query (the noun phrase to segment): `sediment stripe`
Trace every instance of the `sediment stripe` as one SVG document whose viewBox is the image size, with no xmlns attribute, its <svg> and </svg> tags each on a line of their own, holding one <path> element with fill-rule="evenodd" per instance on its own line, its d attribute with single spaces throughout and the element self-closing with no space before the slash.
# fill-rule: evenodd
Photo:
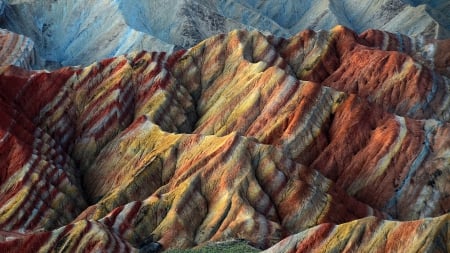
<svg viewBox="0 0 450 253">
<path fill-rule="evenodd" d="M 391 162 L 393 157 L 397 154 L 405 138 L 407 131 L 406 125 L 404 117 L 396 116 L 395 115 L 395 119 L 399 126 L 399 130 L 397 136 L 397 137 L 394 141 L 390 146 L 389 150 L 387 150 L 386 154 L 380 159 L 379 159 L 377 164 L 374 170 L 374 176 L 377 177 L 381 176 L 385 171 L 388 166 Z"/>
<path fill-rule="evenodd" d="M 149 89 L 154 81 L 155 77 L 160 74 L 163 69 L 161 63 L 156 61 L 152 61 L 146 68 L 144 71 L 145 71 L 142 75 L 143 77 L 138 88 L 139 91 L 143 92 Z"/>
<path fill-rule="evenodd" d="M 148 81 L 145 81 L 143 86 L 140 87 L 138 93 L 138 98 L 136 106 L 138 108 L 142 107 L 159 89 L 164 89 L 163 87 L 167 86 L 168 82 L 171 78 L 167 70 L 162 68 L 161 67 L 160 65 L 156 65 L 152 73 L 150 73 Z"/>
<path fill-rule="evenodd" d="M 336 226 L 331 224 L 324 224 L 287 238 L 265 252 L 300 252 L 314 250 L 321 251 L 332 248 L 338 251 L 359 251 L 364 252 L 379 249 L 384 251 L 401 252 L 421 251 L 428 252 L 446 252 L 446 245 L 438 240 L 429 240 L 429 236 L 444 236 L 449 230 L 445 228 L 448 221 L 446 216 L 430 219 L 410 222 L 384 221 L 373 218 L 369 218 Z"/>
<path fill-rule="evenodd" d="M 35 53 L 34 44 L 32 40 L 22 35 L 16 34 L 12 32 L 2 29 L 0 29 L 0 59 L 1 65 L 15 65 L 27 69 L 31 69 L 31 67 L 36 61 L 35 57 Z"/>
<path fill-rule="evenodd" d="M 412 54 L 415 41 L 401 35 L 379 34 L 373 40 L 384 48 L 396 47 L 394 52 L 381 51 L 371 44 L 369 35 L 358 40 L 351 31 L 338 27 L 330 32 L 304 32 L 288 40 L 273 41 L 259 33 L 238 31 L 215 37 L 192 49 L 179 51 L 172 54 L 143 52 L 105 60 L 82 69 L 66 68 L 51 72 L 24 72 L 2 69 L 5 78 L 0 107 L 1 149 L 15 150 L 4 164 L 14 164 L 20 171 L 2 176 L 0 217 L 2 229 L 26 231 L 33 235 L 41 228 L 52 229 L 72 221 L 85 207 L 79 182 L 94 205 L 79 216 L 93 220 L 77 222 L 66 230 L 57 229 L 51 232 L 52 246 L 41 246 L 46 249 L 66 247 L 70 250 L 97 249 L 124 250 L 130 247 L 123 238 L 137 245 L 151 234 L 166 248 L 191 246 L 211 240 L 221 240 L 239 236 L 264 248 L 279 240 L 288 232 L 295 233 L 324 222 L 340 223 L 373 214 L 382 218 L 384 214 L 350 197 L 347 192 L 373 205 L 392 199 L 407 211 L 393 218 L 420 218 L 424 215 L 438 215 L 448 209 L 445 197 L 446 170 L 437 171 L 446 153 L 432 153 L 434 148 L 447 146 L 445 135 L 438 141 L 434 131 L 446 132 L 447 124 L 438 125 L 425 137 L 424 148 L 417 144 L 424 140 L 420 122 L 403 118 L 404 114 L 421 119 L 432 117 L 445 120 L 445 109 L 450 102 L 447 79 Z M 397 195 L 377 185 L 375 198 L 369 184 L 402 180 Z M 330 236 L 330 246 L 336 239 L 339 226 L 328 227 L 318 235 Z M 320 169 L 336 182 L 337 186 L 318 172 L 299 163 Z M 359 231 L 342 239 L 342 245 L 360 236 Z M 328 79 L 323 83 L 301 82 L 299 78 L 314 80 Z M 425 207 L 416 213 L 425 198 L 433 207 Z M 322 247 L 321 243 L 308 238 L 304 241 Z M 415 194 L 420 197 L 415 202 L 408 199 Z M 401 230 L 395 226 L 387 227 L 396 233 Z M 344 90 L 339 92 L 322 84 Z M 309 230 L 305 237 L 315 234 Z M 416 157 L 411 162 L 406 156 Z M 356 93 L 348 98 L 346 93 Z M 352 245 L 342 249 L 354 249 Z"/>
<path fill-rule="evenodd" d="M 292 120 L 292 125 L 288 126 L 282 138 L 285 150 L 290 152 L 290 156 L 297 159 L 305 149 L 309 147 L 320 134 L 323 126 L 333 113 L 335 109 L 340 103 L 344 96 L 344 94 L 340 94 L 327 89 L 320 89 L 313 84 L 307 84 L 302 87 L 302 90 L 307 87 L 317 91 L 317 97 L 312 104 L 307 104 L 313 99 L 305 99 L 304 106 L 300 107 L 300 110 L 305 110 L 305 113 L 300 113 L 301 119 L 297 120 Z M 309 112 L 307 108 L 311 108 Z"/>
<path fill-rule="evenodd" d="M 88 236 L 92 226 L 91 222 L 87 221 L 81 221 L 78 223 L 82 223 L 81 228 L 74 227 L 73 230 L 78 230 L 74 233 L 69 234 L 67 238 L 69 242 L 74 242 L 70 244 L 65 243 L 67 244 L 63 245 L 66 246 L 63 250 L 72 253 L 80 252 L 79 248 L 82 244 L 83 240 L 83 238 Z M 78 227 L 80 226 L 79 224 Z"/>
<path fill-rule="evenodd" d="M 3 220 L 2 224 L 4 228 L 29 230 L 33 228 L 24 225 L 36 225 L 36 216 L 45 210 L 49 206 L 44 206 L 41 202 L 46 200 L 41 198 L 45 196 L 53 198 L 59 190 L 55 186 L 71 184 L 62 168 L 70 168 L 66 163 L 67 159 L 55 152 L 55 142 L 46 134 L 42 135 L 42 131 L 37 128 L 34 135 L 36 139 L 33 143 L 34 149 L 31 158 L 28 162 L 13 179 L 17 176 L 21 179 L 20 184 L 10 185 L 13 187 L 26 187 L 26 191 L 22 197 L 21 202 L 17 202 L 13 205 L 18 208 L 20 207 L 20 211 L 13 215 L 6 216 L 8 220 Z M 42 146 L 37 143 L 42 143 L 40 136 L 44 137 L 44 141 Z M 8 203 L 12 203 L 11 199 L 3 205 L 10 206 Z M 51 192 L 51 195 L 40 195 L 46 192 Z M 41 203 L 40 207 L 36 209 L 35 207 L 37 203 Z M 2 201 L 7 201 L 11 195 L 7 196 Z M 48 155 L 53 150 L 53 157 Z M 49 185 L 53 190 L 47 189 Z"/>
<path fill-rule="evenodd" d="M 131 223 L 138 211 L 141 206 L 141 202 L 132 202 L 123 206 L 119 213 L 117 213 L 116 217 L 115 215 L 114 222 L 111 226 L 112 228 L 120 234 L 124 234 L 127 229 L 129 228 Z"/>
<path fill-rule="evenodd" d="M 179 59 L 183 57 L 183 55 L 188 51 L 184 49 L 183 49 L 176 51 L 168 56 L 167 54 L 167 60 L 165 62 L 166 68 L 171 69 L 172 69 L 175 64 L 176 64 Z M 166 56 L 165 54 L 164 56 Z"/>
<path fill-rule="evenodd" d="M 126 206 L 119 206 L 112 211 L 106 216 L 105 217 L 103 223 L 108 226 L 113 227 L 116 222 L 117 217 L 125 207 Z"/>
<path fill-rule="evenodd" d="M 115 101 L 117 104 L 117 98 L 119 94 L 120 90 L 120 83 L 118 82 L 114 85 L 111 86 L 113 87 L 108 87 L 108 90 L 103 92 L 104 93 L 99 94 L 100 96 L 96 98 L 92 101 L 88 103 L 83 112 L 80 116 L 81 124 L 81 126 L 88 124 L 88 123 L 91 119 L 92 118 L 100 114 L 98 111 L 100 111 L 106 107 L 111 106 Z"/>
</svg>

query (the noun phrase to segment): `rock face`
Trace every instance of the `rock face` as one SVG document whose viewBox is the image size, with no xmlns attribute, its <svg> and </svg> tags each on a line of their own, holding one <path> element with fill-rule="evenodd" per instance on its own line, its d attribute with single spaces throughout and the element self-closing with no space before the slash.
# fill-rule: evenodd
<svg viewBox="0 0 450 253">
<path fill-rule="evenodd" d="M 339 225 L 327 224 L 323 224 L 289 237 L 264 252 L 329 252 L 331 249 L 336 252 L 440 252 L 447 252 L 450 246 L 448 236 L 449 214 L 443 216 L 416 221 L 402 222 L 381 220 L 371 217 L 360 220 Z"/>
<path fill-rule="evenodd" d="M 36 54 L 34 44 L 32 40 L 22 35 L 16 34 L 4 29 L 0 29 L 0 59 L 1 65 L 15 65 L 24 68 L 29 69 L 36 64 Z"/>
<path fill-rule="evenodd" d="M 101 0 L 93 2 L 89 0 L 65 0 L 61 1 L 43 0 L 6 0 L 0 2 L 0 27 L 27 36 L 35 42 L 38 54 L 43 60 L 33 67 L 53 69 L 58 66 L 77 65 L 86 66 L 100 59 L 121 55 L 135 50 L 160 51 L 172 52 L 174 48 L 188 48 L 213 35 L 230 32 L 235 29 L 256 29 L 282 37 L 288 38 L 305 29 L 317 30 L 322 29 L 328 30 L 339 24 L 347 26 L 359 33 L 371 28 L 376 28 L 396 33 L 427 38 L 450 38 L 450 20 L 448 16 L 450 9 L 450 2 L 446 1 L 381 0 L 377 1 L 342 0 L 309 0 L 305 1 L 289 0 L 240 1 L 232 0 L 171 0 L 157 1 L 135 0 Z"/>
<path fill-rule="evenodd" d="M 0 68 L 0 241 L 0 251 L 16 252 L 79 251 L 133 251 L 149 242 L 156 248 L 188 248 L 211 242 L 241 238 L 258 248 L 279 251 L 326 247 L 343 236 L 349 239 L 344 243 L 337 243 L 336 249 L 396 249 L 395 241 L 421 240 L 424 250 L 448 252 L 448 213 L 450 209 L 449 131 L 449 40 L 422 40 L 370 29 L 360 35 L 341 25 L 327 31 L 303 31 L 288 39 L 237 30 L 210 38 L 189 49 L 172 53 L 140 52 L 103 60 L 86 67 L 65 67 L 52 72 L 26 70 L 12 65 Z"/>
<path fill-rule="evenodd" d="M 135 50 L 151 49 L 161 51 L 170 51 L 174 47 L 149 34 L 138 30 L 128 25 L 120 5 L 114 1 L 105 0 L 97 1 L 73 1 L 69 0 L 57 1 L 46 0 L 42 1 L 6 1 L 10 4 L 5 8 L 2 21 L 2 27 L 29 37 L 35 42 L 40 57 L 46 61 L 42 64 L 46 67 L 52 67 L 60 65 L 85 65 L 106 57 L 120 55 Z"/>
</svg>

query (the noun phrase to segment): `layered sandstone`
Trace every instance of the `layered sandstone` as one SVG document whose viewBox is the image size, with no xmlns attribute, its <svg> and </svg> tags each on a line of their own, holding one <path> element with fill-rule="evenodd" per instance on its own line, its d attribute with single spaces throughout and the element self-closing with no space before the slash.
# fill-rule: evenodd
<svg viewBox="0 0 450 253">
<path fill-rule="evenodd" d="M 288 237 L 264 252 L 288 252 L 292 253 L 297 252 L 328 252 L 332 250 L 336 252 L 441 252 L 443 253 L 448 252 L 449 245 L 448 231 L 449 219 L 448 214 L 443 216 L 434 218 L 429 218 L 418 221 L 401 222 L 381 220 L 371 217 L 356 221 L 339 225 L 329 224 L 323 224 L 295 235 Z"/>
<path fill-rule="evenodd" d="M 303 31 L 288 39 L 239 30 L 212 37 L 187 50 L 177 51 L 171 54 L 142 51 L 100 61 L 86 67 L 65 67 L 52 72 L 25 70 L 11 65 L 0 68 L 0 160 L 2 164 L 0 222 L 3 237 L 0 248 L 13 252 L 30 243 L 34 251 L 77 249 L 131 250 L 148 245 L 165 249 L 192 247 L 210 242 L 241 238 L 264 250 L 293 234 L 273 250 L 312 247 L 342 237 L 365 239 L 353 242 L 361 249 L 374 245 L 381 251 L 389 245 L 389 240 L 420 238 L 437 240 L 446 234 L 450 204 L 449 197 L 449 107 L 448 40 L 421 40 L 371 29 L 359 35 L 340 25 L 329 31 Z M 397 231 L 397 227 L 426 226 L 424 232 L 402 229 L 402 234 L 384 242 L 365 230 Z M 429 249 L 448 249 L 448 245 L 429 243 Z M 346 244 L 338 244 L 336 250 L 344 249 Z"/>
<path fill-rule="evenodd" d="M 21 67 L 27 69 L 31 69 L 35 64 L 37 60 L 35 51 L 34 42 L 30 39 L 22 35 L 14 33 L 4 29 L 0 29 L 0 65 L 13 65 Z"/>
</svg>

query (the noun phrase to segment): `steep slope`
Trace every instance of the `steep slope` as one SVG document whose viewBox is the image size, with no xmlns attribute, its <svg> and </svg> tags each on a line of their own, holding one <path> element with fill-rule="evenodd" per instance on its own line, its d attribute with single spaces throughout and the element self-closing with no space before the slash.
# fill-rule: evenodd
<svg viewBox="0 0 450 253">
<path fill-rule="evenodd" d="M 16 251 L 31 242 L 33 251 L 82 247 L 116 250 L 121 247 L 188 248 L 214 241 L 242 238 L 259 248 L 268 248 L 289 235 L 294 235 L 292 242 L 311 235 L 312 244 L 335 239 L 342 234 L 314 235 L 317 231 L 350 221 L 352 225 L 338 225 L 336 229 L 388 227 L 429 224 L 431 232 L 405 232 L 404 238 L 442 238 L 448 220 L 450 173 L 448 166 L 450 140 L 448 136 L 449 54 L 443 54 L 450 41 L 420 40 L 371 29 L 359 35 L 340 25 L 329 31 L 303 31 L 288 39 L 266 36 L 261 33 L 237 30 L 210 38 L 190 49 L 177 51 L 171 54 L 139 52 L 104 60 L 85 67 L 68 67 L 52 71 L 31 71 L 8 65 L 0 69 L 1 128 L 0 143 L 2 171 L 0 189 L 2 193 L 0 250 Z M 371 237 L 364 234 L 345 234 L 341 236 Z M 382 250 L 387 244 L 380 241 L 376 248 Z"/>
<path fill-rule="evenodd" d="M 105 0 L 99 1 L 55 1 L 45 0 L 43 1 L 5 1 L 10 4 L 5 7 L 1 27 L 25 35 L 34 41 L 40 58 L 44 61 L 41 65 L 51 67 L 73 65 L 86 65 L 109 56 L 116 56 L 136 50 L 145 50 L 171 51 L 173 47 L 150 34 L 137 30 L 127 24 L 118 2 Z"/>
<path fill-rule="evenodd" d="M 1 65 L 14 65 L 31 70 L 31 66 L 34 66 L 36 60 L 34 42 L 30 39 L 22 35 L 16 34 L 7 30 L 0 29 L 0 59 Z"/>
<path fill-rule="evenodd" d="M 332 250 L 336 252 L 443 252 L 448 252 L 449 247 L 448 228 L 449 219 L 447 215 L 430 219 L 429 218 L 418 221 L 405 222 L 389 221 L 380 220 L 373 217 L 367 218 L 361 220 L 339 225 L 327 224 L 322 224 L 314 228 L 306 230 L 298 234 L 288 237 L 264 252 L 327 252 Z"/>
<path fill-rule="evenodd" d="M 322 29 L 328 30 L 337 25 L 344 25 L 359 33 L 372 28 L 376 28 L 392 32 L 428 38 L 450 38 L 450 21 L 447 14 L 450 7 L 449 1 L 428 1 L 384 0 L 372 1 L 338 0 L 301 1 L 291 0 L 275 1 L 271 0 L 257 1 L 216 0 L 212 1 L 198 0 L 166 0 L 162 1 L 128 0 L 104 0 L 92 2 L 88 0 L 64 1 L 38 0 L 40 1 L 4 0 L 0 5 L 0 27 L 27 36 L 35 42 L 38 56 L 43 59 L 32 66 L 37 69 L 42 68 L 54 69 L 59 66 L 74 65 L 89 65 L 96 60 L 141 50 L 170 52 L 174 49 L 191 47 L 208 37 L 236 29 L 256 29 L 282 37 L 288 38 L 305 29 L 317 30 Z"/>
<path fill-rule="evenodd" d="M 52 231 L 38 231 L 32 234 L 24 234 L 0 231 L 0 249 L 4 252 L 92 252 L 140 252 L 128 243 L 111 231 L 101 223 L 94 221 L 89 221 L 83 220 L 60 228 Z"/>
</svg>

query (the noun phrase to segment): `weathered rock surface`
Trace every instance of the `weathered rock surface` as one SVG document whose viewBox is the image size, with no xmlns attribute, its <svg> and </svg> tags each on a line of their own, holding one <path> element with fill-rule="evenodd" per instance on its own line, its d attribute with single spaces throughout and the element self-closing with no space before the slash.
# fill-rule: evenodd
<svg viewBox="0 0 450 253">
<path fill-rule="evenodd" d="M 0 59 L 1 65 L 15 65 L 27 69 L 31 69 L 31 67 L 35 65 L 36 60 L 36 54 L 34 44 L 32 40 L 22 35 L 14 33 L 4 29 L 0 29 Z M 1 12 L 1 5 L 0 7 L 0 14 Z"/>
<path fill-rule="evenodd" d="M 263 250 L 292 235 L 272 250 L 320 246 L 327 241 L 336 241 L 341 235 L 350 238 L 348 245 L 363 249 L 372 245 L 380 251 L 390 247 L 389 240 L 424 240 L 429 250 L 448 250 L 448 228 L 450 182 L 449 155 L 449 81 L 448 40 L 421 40 L 376 30 L 369 30 L 359 35 L 341 25 L 327 31 L 303 31 L 288 39 L 237 30 L 210 38 L 189 49 L 172 53 L 140 52 L 103 60 L 86 67 L 65 67 L 52 72 L 26 70 L 13 66 L 0 67 L 0 160 L 1 166 L 0 249 L 14 252 L 31 243 L 29 251 L 41 251 L 70 249 L 135 250 L 150 240 L 164 249 L 192 247 L 210 242 L 241 238 Z M 381 227 L 389 241 L 379 241 L 366 231 L 374 231 Z M 415 227 L 426 227 L 423 231 L 405 229 Z M 343 243 L 335 246 L 338 251 L 347 246 Z"/>
<path fill-rule="evenodd" d="M 418 221 L 403 222 L 382 220 L 372 217 L 339 225 L 329 224 L 322 224 L 311 229 L 306 230 L 298 234 L 288 237 L 264 252 L 330 252 L 331 250 L 335 252 L 438 252 L 447 253 L 450 246 L 448 235 L 449 219 L 448 214 L 443 216 L 434 218 L 429 218 Z"/>
<path fill-rule="evenodd" d="M 128 24 L 125 16 L 126 12 L 122 11 L 121 6 L 117 1 L 104 0 L 96 1 L 74 1 L 70 0 L 56 1 L 47 0 L 39 1 L 18 1 L 10 0 L 5 8 L 0 27 L 25 35 L 34 41 L 39 55 L 45 62 L 35 68 L 74 65 L 86 65 L 103 58 L 124 54 L 136 50 L 145 50 L 172 51 L 173 46 L 155 37 Z"/>
<path fill-rule="evenodd" d="M 241 1 L 231 0 L 171 0 L 157 1 L 135 0 L 100 0 L 96 1 L 84 0 L 62 0 L 58 1 L 46 0 L 6 0 L 0 3 L 0 27 L 25 35 L 34 41 L 39 55 L 44 61 L 34 65 L 34 68 L 54 68 L 58 66 L 75 65 L 88 65 L 100 59 L 121 55 L 136 50 L 159 51 L 171 51 L 175 48 L 188 48 L 211 36 L 237 29 L 256 29 L 282 37 L 288 38 L 305 29 L 328 30 L 337 25 L 344 25 L 359 33 L 371 28 L 375 28 L 396 33 L 427 38 L 450 38 L 450 2 L 446 1 L 383 0 L 373 1 L 347 0 L 310 0 L 306 1 L 288 0 Z"/>
<path fill-rule="evenodd" d="M 82 220 L 68 225 L 52 231 L 38 231 L 32 234 L 23 234 L 11 232 L 0 231 L 0 247 L 3 252 L 91 252 L 140 252 L 134 248 L 122 238 L 110 230 L 103 224 L 99 222 Z"/>
</svg>

